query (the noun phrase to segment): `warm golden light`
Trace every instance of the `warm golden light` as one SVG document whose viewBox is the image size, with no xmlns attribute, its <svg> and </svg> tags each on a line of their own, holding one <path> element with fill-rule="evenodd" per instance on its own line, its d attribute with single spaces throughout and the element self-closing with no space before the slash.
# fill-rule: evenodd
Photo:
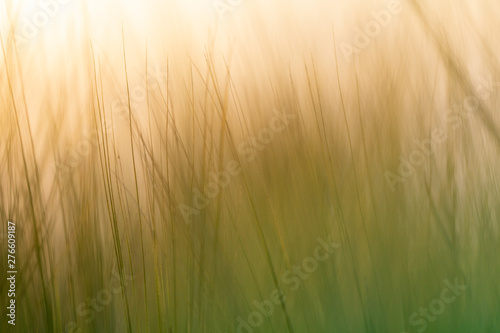
<svg viewBox="0 0 500 333">
<path fill-rule="evenodd" d="M 500 7 L 492 1 L 370 0 L 357 1 L 251 0 L 6 0 L 0 4 L 0 265 L 0 296 L 3 308 L 0 332 L 166 332 L 247 332 L 329 333 L 334 332 L 500 332 L 499 250 L 500 116 L 497 110 L 500 94 L 497 24 Z"/>
</svg>

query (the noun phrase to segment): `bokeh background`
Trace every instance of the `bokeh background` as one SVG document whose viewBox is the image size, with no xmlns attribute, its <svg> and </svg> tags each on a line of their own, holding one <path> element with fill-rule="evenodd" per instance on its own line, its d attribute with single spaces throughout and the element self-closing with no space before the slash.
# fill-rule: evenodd
<svg viewBox="0 0 500 333">
<path fill-rule="evenodd" d="M 485 0 L 443 1 L 338 1 L 186 0 L 180 1 L 1 0 L 0 5 L 0 211 L 0 264 L 7 271 L 7 220 L 17 223 L 17 311 L 15 328 L 6 322 L 8 280 L 1 278 L 2 332 L 385 332 L 500 332 L 500 224 L 500 124 L 499 3 Z"/>
</svg>

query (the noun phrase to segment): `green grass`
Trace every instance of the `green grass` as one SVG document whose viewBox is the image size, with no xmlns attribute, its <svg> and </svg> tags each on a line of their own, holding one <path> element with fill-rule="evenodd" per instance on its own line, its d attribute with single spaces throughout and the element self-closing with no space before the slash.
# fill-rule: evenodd
<svg viewBox="0 0 500 333">
<path fill-rule="evenodd" d="M 136 42 L 127 26 L 108 49 L 96 48 L 88 26 L 83 39 L 67 42 L 75 57 L 52 68 L 52 57 L 61 57 L 40 44 L 37 58 L 14 45 L 11 34 L 3 33 L 0 70 L 0 219 L 17 223 L 17 326 L 8 326 L 4 311 L 0 325 L 1 332 L 236 332 L 239 316 L 248 322 L 248 316 L 277 289 L 286 298 L 253 332 L 418 332 L 423 325 L 410 325 L 409 317 L 441 296 L 446 280 L 466 284 L 466 290 L 425 325 L 425 332 L 500 332 L 499 243 L 500 183 L 498 154 L 500 146 L 498 107 L 500 72 L 497 56 L 498 42 L 492 29 L 499 5 L 467 2 L 455 4 L 443 15 L 444 4 L 408 1 L 404 11 L 348 64 L 337 46 L 352 37 L 349 23 L 338 24 L 329 13 L 318 14 L 318 35 L 296 35 L 285 28 L 307 31 L 303 23 L 288 23 L 286 13 L 299 17 L 298 9 L 290 5 L 275 20 L 286 25 L 276 33 L 266 23 L 246 29 L 243 23 L 235 29 L 239 36 L 226 48 L 226 30 L 235 22 L 223 21 L 200 48 L 196 41 L 165 52 L 169 34 L 156 33 L 151 40 Z M 446 141 L 431 144 L 432 154 L 392 191 L 385 177 L 386 171 L 397 173 L 400 155 L 406 159 L 435 128 L 444 129 Z M 294 289 L 284 275 L 313 255 L 319 239 L 329 238 L 341 245 Z M 212 180 L 212 173 L 228 169 L 230 164 L 239 170 L 200 210 L 193 202 Z M 481 101 L 468 117 L 458 115 L 451 123 L 448 111 L 474 95 Z M 230 14 L 257 24 L 259 3 L 239 8 Z M 281 131 L 270 130 L 276 110 L 293 115 Z M 240 147 L 258 139 L 254 159 Z M 125 107 L 112 111 L 111 104 L 119 96 L 126 96 Z M 196 209 L 187 222 L 179 207 L 183 204 Z M 2 237 L 0 261 L 6 268 L 7 241 Z M 91 305 L 94 298 L 111 294 L 109 302 Z M 377 7 L 366 3 L 356 10 L 362 15 Z M 165 77 L 150 76 L 154 65 L 165 71 Z M 6 279 L 0 279 L 1 298 L 6 300 Z M 141 86 L 148 94 L 140 98 L 135 93 Z M 176 41 L 187 37 L 180 27 Z M 93 143 L 83 133 L 93 133 Z"/>
</svg>

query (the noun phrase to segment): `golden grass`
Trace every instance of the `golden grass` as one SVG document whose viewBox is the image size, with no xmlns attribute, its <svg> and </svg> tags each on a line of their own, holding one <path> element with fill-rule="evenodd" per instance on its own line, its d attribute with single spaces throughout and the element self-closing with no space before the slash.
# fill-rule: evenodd
<svg viewBox="0 0 500 333">
<path fill-rule="evenodd" d="M 497 112 L 500 82 L 494 21 L 500 7 L 488 2 L 435 3 L 409 0 L 402 2 L 402 10 L 348 62 L 342 50 L 346 43 L 354 45 L 355 31 L 374 19 L 369 12 L 387 9 L 387 2 L 365 1 L 359 4 L 243 1 L 219 18 L 214 10 L 167 2 L 126 3 L 106 20 L 102 10 L 113 3 L 81 2 L 62 5 L 56 15 L 28 43 L 16 43 L 26 12 L 16 11 L 17 2 L 7 1 L 1 33 L 0 94 L 0 218 L 18 223 L 17 327 L 0 320 L 1 332 L 236 332 L 261 303 L 282 293 L 284 301 L 273 303 L 274 311 L 250 329 L 260 332 L 500 332 L 499 244 L 499 176 L 500 120 Z M 431 320 L 418 311 L 429 306 L 455 277 L 467 289 Z M 310 272 L 298 271 L 321 243 L 319 239 L 340 244 Z M 422 142 L 431 142 L 422 162 L 404 177 L 400 164 L 422 150 Z M 0 289 L 3 296 L 8 283 L 2 278 Z M 65 38 L 54 31 L 67 26 Z M 437 129 L 442 131 L 441 141 L 431 134 Z M 2 237 L 0 247 L 5 254 L 6 242 Z"/>
</svg>

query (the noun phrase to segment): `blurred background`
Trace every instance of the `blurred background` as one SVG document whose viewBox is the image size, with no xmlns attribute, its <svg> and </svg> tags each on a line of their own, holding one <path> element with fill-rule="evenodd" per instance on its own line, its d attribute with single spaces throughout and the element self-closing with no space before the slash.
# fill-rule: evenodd
<svg viewBox="0 0 500 333">
<path fill-rule="evenodd" d="M 500 187 L 499 44 L 500 5 L 492 1 L 336 1 L 186 0 L 182 1 L 6 0 L 0 1 L 0 220 L 1 276 L 7 271 L 7 221 L 16 222 L 16 326 L 7 324 L 5 300 L 0 332 L 453 332 L 500 332 L 499 239 Z M 0 298 L 7 300 L 8 280 L 0 279 Z"/>
</svg>

